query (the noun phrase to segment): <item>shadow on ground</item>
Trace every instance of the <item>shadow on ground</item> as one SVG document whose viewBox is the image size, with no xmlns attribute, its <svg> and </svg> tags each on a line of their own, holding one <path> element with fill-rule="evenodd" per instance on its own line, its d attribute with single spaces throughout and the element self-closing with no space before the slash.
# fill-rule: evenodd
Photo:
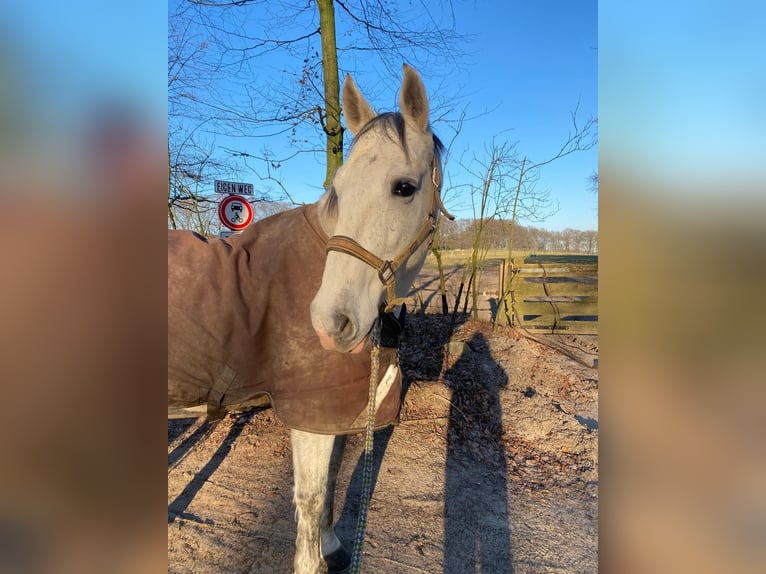
<svg viewBox="0 0 766 574">
<path fill-rule="evenodd" d="M 492 359 L 487 342 L 481 333 L 475 333 L 467 342 L 460 357 L 445 357 L 445 352 L 454 332 L 468 317 L 461 314 L 454 320 L 448 315 L 417 315 L 408 318 L 402 350 L 402 367 L 406 377 L 404 384 L 404 399 L 414 379 L 421 381 L 443 381 L 451 391 L 444 485 L 444 554 L 443 573 L 462 574 L 466 572 L 494 572 L 512 573 L 511 528 L 508 508 L 506 455 L 503 439 L 503 427 L 500 392 L 507 384 L 507 378 L 502 368 Z M 353 472 L 336 529 L 345 547 L 351 548 L 359 509 L 363 460 L 360 456 Z M 373 485 L 377 482 L 382 462 L 394 429 L 390 428 L 376 432 L 373 465 Z M 445 372 L 445 362 L 454 362 Z"/>
<path fill-rule="evenodd" d="M 481 333 L 476 333 L 469 339 L 463 354 L 444 375 L 445 382 L 452 391 L 446 454 L 444 516 L 445 537 L 444 544 L 444 573 L 461 574 L 467 572 L 513 572 L 512 561 L 510 523 L 508 509 L 506 453 L 502 438 L 503 433 L 502 412 L 499 393 L 507 384 L 507 378 L 501 367 L 491 358 L 486 340 Z"/>
</svg>

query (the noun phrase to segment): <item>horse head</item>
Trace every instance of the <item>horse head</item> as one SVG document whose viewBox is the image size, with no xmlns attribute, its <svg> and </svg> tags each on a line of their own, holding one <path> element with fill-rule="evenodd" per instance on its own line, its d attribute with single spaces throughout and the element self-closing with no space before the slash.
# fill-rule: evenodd
<svg viewBox="0 0 766 574">
<path fill-rule="evenodd" d="M 329 237 L 326 263 L 320 287 L 311 305 L 312 324 L 324 348 L 343 352 L 360 351 L 381 309 L 390 309 L 406 295 L 424 263 L 440 210 L 450 217 L 444 209 L 440 198 L 442 145 L 432 132 L 429 123 L 429 104 L 422 80 L 414 69 L 405 64 L 399 100 L 400 111 L 378 115 L 360 93 L 350 75 L 346 77 L 343 90 L 343 105 L 348 129 L 354 137 L 347 160 L 337 171 L 332 184 L 317 204 L 320 222 Z"/>
</svg>

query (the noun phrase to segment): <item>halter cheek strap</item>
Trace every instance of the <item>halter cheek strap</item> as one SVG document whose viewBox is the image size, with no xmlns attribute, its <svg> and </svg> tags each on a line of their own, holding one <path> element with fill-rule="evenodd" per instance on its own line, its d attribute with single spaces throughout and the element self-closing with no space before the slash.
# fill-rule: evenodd
<svg viewBox="0 0 766 574">
<path fill-rule="evenodd" d="M 432 165 L 432 186 L 431 201 L 427 218 L 415 239 L 392 260 L 383 260 L 362 246 L 351 237 L 340 235 L 335 235 L 328 240 L 325 249 L 327 253 L 335 251 L 352 256 L 364 262 L 378 271 L 378 277 L 387 290 L 387 302 L 384 311 L 388 312 L 405 299 L 396 297 L 395 273 L 418 249 L 435 231 L 438 215 L 440 211 L 452 221 L 455 217 L 448 213 L 441 200 L 440 193 L 442 179 L 436 157 L 433 158 Z"/>
</svg>

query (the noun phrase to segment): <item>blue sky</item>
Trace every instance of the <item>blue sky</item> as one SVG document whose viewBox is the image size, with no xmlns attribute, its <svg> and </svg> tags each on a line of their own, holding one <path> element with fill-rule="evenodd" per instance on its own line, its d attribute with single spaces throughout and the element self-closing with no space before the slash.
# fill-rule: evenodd
<svg viewBox="0 0 766 574">
<path fill-rule="evenodd" d="M 35 116 L 42 122 L 52 122 L 68 129 L 87 115 L 94 102 L 106 99 L 118 99 L 132 103 L 161 122 L 166 117 L 167 35 L 167 20 L 166 5 L 152 0 L 136 0 L 130 4 L 106 3 L 95 0 L 69 0 L 65 2 L 12 2 L 3 16 L 6 22 L 0 21 L 0 31 L 12 57 L 17 58 L 16 67 L 23 75 L 18 81 L 20 89 L 24 89 L 23 99 L 31 106 L 35 106 Z"/>
<path fill-rule="evenodd" d="M 766 4 L 749 0 L 628 3 L 615 0 L 604 0 L 598 4 L 598 39 L 596 33 L 596 2 L 535 1 L 521 2 L 454 2 L 459 32 L 476 34 L 465 69 L 450 77 L 448 87 L 472 98 L 471 111 L 496 110 L 467 124 L 458 144 L 479 151 L 489 137 L 501 132 L 533 158 L 547 155 L 566 134 L 570 111 L 579 97 L 583 115 L 595 113 L 598 81 L 599 159 L 637 176 L 652 173 L 662 180 L 682 182 L 663 192 L 662 200 L 677 198 L 684 202 L 704 184 L 731 181 L 732 177 L 744 178 L 746 187 L 761 189 L 766 163 L 762 160 L 766 134 L 766 78 L 762 26 L 766 13 Z M 55 131 L 57 126 L 81 125 L 93 101 L 114 94 L 148 111 L 162 124 L 167 110 L 167 5 L 150 0 L 136 0 L 128 5 L 87 0 L 65 2 L 14 2 L 0 17 L 0 30 L 14 77 L 5 85 L 24 106 L 25 115 L 41 129 Z M 560 202 L 561 210 L 546 226 L 592 228 L 596 221 L 596 202 L 582 181 L 597 166 L 595 149 L 560 162 L 544 171 L 540 185 Z M 290 187 L 308 202 L 318 197 L 317 178 L 297 169 L 290 176 Z M 376 83 L 369 74 L 358 82 L 367 94 Z M 394 98 L 372 103 L 390 110 Z M 427 70 L 423 70 L 428 89 L 435 89 Z M 657 194 L 658 186 L 645 186 L 646 194 Z M 66 129 L 55 138 L 72 139 Z"/>
<path fill-rule="evenodd" d="M 571 115 L 579 103 L 579 123 L 597 115 L 597 3 L 593 1 L 571 3 L 558 1 L 512 2 L 502 1 L 487 2 L 455 1 L 453 5 L 457 32 L 469 38 L 459 48 L 466 53 L 459 61 L 461 68 L 448 75 L 440 69 L 419 68 L 439 113 L 448 107 L 466 110 L 467 119 L 455 143 L 453 157 L 447 169 L 455 185 L 468 182 L 469 178 L 460 164 L 469 162 L 474 154 L 481 155 L 491 140 L 517 142 L 518 152 L 533 161 L 541 161 L 554 155 L 566 139 L 572 126 Z M 597 196 L 589 189 L 588 176 L 598 170 L 596 147 L 559 160 L 541 170 L 537 188 L 548 193 L 560 211 L 543 222 L 526 222 L 550 229 L 597 229 Z M 364 59 L 364 54 L 340 53 L 340 68 L 362 70 L 354 77 L 362 91 L 379 112 L 395 109 L 396 93 L 401 77 L 400 67 L 390 73 Z M 295 201 L 312 203 L 321 195 L 324 176 L 324 154 L 299 156 L 287 163 L 279 175 Z M 278 157 L 289 156 L 288 137 L 281 135 L 268 140 L 215 137 L 215 144 L 259 155 L 265 144 Z M 447 206 L 457 217 L 472 218 L 470 194 L 456 187 L 446 192 Z M 298 68 L 300 61 L 262 58 L 256 73 L 264 77 L 277 71 L 279 67 Z M 258 186 L 257 178 L 243 170 L 231 176 L 235 181 L 248 181 Z M 444 139 L 451 136 L 451 129 L 436 122 L 433 129 Z M 309 25 L 300 21 L 294 35 L 304 34 Z M 251 27 L 245 22 L 245 30 L 256 35 L 257 21 Z M 405 11 L 406 2 L 395 2 Z"/>
<path fill-rule="evenodd" d="M 462 68 L 453 74 L 441 74 L 441 70 L 419 69 L 434 100 L 447 98 L 466 109 L 469 118 L 455 144 L 455 157 L 449 169 L 455 183 L 462 181 L 458 159 L 481 153 L 493 137 L 518 143 L 518 150 L 536 161 L 554 154 L 570 129 L 570 114 L 579 100 L 582 118 L 597 114 L 597 23 L 596 2 L 533 1 L 525 2 L 456 0 L 453 4 L 458 33 L 473 37 L 463 48 Z M 66 3 L 50 2 L 40 7 L 35 3 L 13 3 L 4 30 L 7 43 L 21 59 L 23 101 L 36 111 L 32 114 L 42 130 L 59 125 L 61 137 L 78 127 L 97 101 L 113 98 L 132 102 L 160 120 L 166 109 L 167 7 L 150 0 L 138 0 L 128 5 L 75 0 Z M 596 148 L 559 161 L 543 170 L 538 186 L 560 204 L 560 212 L 539 226 L 555 229 L 570 227 L 593 230 L 597 225 L 597 198 L 587 187 L 586 177 L 598 168 Z M 295 200 L 309 202 L 318 199 L 324 174 L 323 156 L 304 157 L 288 165 L 281 174 Z M 400 70 L 386 78 L 363 62 L 345 62 L 341 55 L 341 67 L 369 70 L 356 79 L 376 109 L 389 110 L 395 107 Z M 446 203 L 460 217 L 471 217 L 470 199 L 453 192 Z M 237 146 L 258 154 L 264 140 L 237 141 Z M 270 148 L 279 150 L 287 139 L 277 137 L 269 141 Z M 243 171 L 232 175 L 232 179 L 258 182 Z M 437 123 L 434 128 L 443 138 L 449 136 L 449 130 Z M 227 146 L 225 138 L 216 138 L 216 145 Z"/>
<path fill-rule="evenodd" d="M 601 157 L 630 175 L 644 177 L 648 172 L 665 185 L 645 185 L 646 194 L 662 194 L 662 201 L 670 195 L 683 202 L 714 199 L 710 194 L 715 189 L 716 201 L 729 202 L 732 196 L 719 191 L 757 186 L 762 194 L 766 172 L 766 51 L 765 47 L 766 3 L 752 0 L 721 2 L 678 0 L 674 2 L 653 2 L 646 6 L 629 2 L 602 2 L 599 8 L 601 51 L 600 67 L 601 117 L 604 121 L 601 133 Z"/>
<path fill-rule="evenodd" d="M 532 2 L 455 3 L 458 31 L 476 36 L 468 49 L 472 63 L 465 89 L 471 94 L 471 111 L 477 113 L 486 110 L 493 110 L 466 123 L 458 144 L 479 152 L 494 137 L 518 142 L 518 150 L 535 162 L 552 157 L 566 139 L 571 126 L 571 114 L 579 103 L 578 117 L 581 124 L 590 116 L 597 117 L 597 65 L 598 61 L 597 6 L 596 1 L 566 2 L 545 0 Z M 597 196 L 588 189 L 587 177 L 598 169 L 598 150 L 594 148 L 559 160 L 543 168 L 537 185 L 560 204 L 559 212 L 538 226 L 550 229 L 597 229 Z M 461 215 L 470 216 L 470 212 L 461 211 Z"/>
</svg>

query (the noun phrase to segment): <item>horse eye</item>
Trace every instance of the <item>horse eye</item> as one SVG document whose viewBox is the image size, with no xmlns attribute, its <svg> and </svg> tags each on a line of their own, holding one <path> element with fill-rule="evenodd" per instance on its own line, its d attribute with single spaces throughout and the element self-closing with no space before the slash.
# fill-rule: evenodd
<svg viewBox="0 0 766 574">
<path fill-rule="evenodd" d="M 394 186 L 392 193 L 395 195 L 403 197 L 410 197 L 417 191 L 417 187 L 411 183 L 404 181 L 398 181 Z"/>
</svg>

